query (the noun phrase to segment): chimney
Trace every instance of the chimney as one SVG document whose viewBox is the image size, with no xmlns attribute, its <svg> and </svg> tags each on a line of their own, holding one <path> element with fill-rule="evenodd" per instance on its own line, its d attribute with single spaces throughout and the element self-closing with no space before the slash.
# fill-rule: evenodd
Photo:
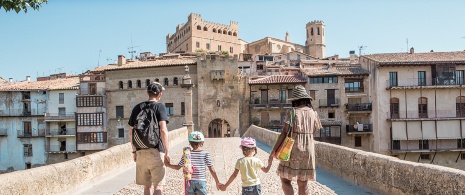
<svg viewBox="0 0 465 195">
<path fill-rule="evenodd" d="M 354 61 L 356 58 L 355 50 L 352 50 L 349 52 L 350 56 L 350 61 Z"/>
<path fill-rule="evenodd" d="M 412 46 L 410 49 L 410 54 L 414 54 L 414 48 Z"/>
<path fill-rule="evenodd" d="M 290 37 L 288 32 L 286 32 L 285 40 L 286 42 L 290 42 Z"/>
<path fill-rule="evenodd" d="M 30 76 L 26 76 L 26 81 L 29 82 L 30 82 Z"/>
<path fill-rule="evenodd" d="M 124 55 L 118 55 L 118 66 L 122 66 L 122 65 L 126 64 L 126 59 Z"/>
<path fill-rule="evenodd" d="M 12 83 L 13 82 L 13 78 L 9 78 L 9 82 Z"/>
</svg>

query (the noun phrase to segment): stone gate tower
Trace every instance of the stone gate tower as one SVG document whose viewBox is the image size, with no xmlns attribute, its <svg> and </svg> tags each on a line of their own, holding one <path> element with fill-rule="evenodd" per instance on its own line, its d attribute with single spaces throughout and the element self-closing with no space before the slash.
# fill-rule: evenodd
<svg viewBox="0 0 465 195">
<path fill-rule="evenodd" d="M 306 43 L 305 47 L 306 49 L 306 53 L 314 57 L 320 58 L 321 59 L 325 57 L 325 33 L 324 28 L 325 26 L 323 21 L 314 20 L 314 21 L 307 23 L 306 28 Z"/>
</svg>

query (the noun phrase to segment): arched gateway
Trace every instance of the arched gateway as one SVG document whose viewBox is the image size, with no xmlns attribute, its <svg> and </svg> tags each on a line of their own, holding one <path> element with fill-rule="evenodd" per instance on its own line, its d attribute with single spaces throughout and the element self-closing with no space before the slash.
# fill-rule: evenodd
<svg viewBox="0 0 465 195">
<path fill-rule="evenodd" d="M 217 119 L 212 120 L 209 124 L 208 129 L 208 137 L 211 138 L 220 137 L 224 137 L 229 136 L 230 132 L 230 126 L 228 122 L 226 120 L 217 118 Z"/>
</svg>

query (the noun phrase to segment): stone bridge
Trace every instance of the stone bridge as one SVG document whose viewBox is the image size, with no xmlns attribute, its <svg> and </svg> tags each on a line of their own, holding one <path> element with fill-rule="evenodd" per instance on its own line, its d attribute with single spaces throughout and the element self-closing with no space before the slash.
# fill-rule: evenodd
<svg viewBox="0 0 465 195">
<path fill-rule="evenodd" d="M 316 147 L 317 167 L 317 182 L 309 183 L 310 194 L 465 194 L 465 171 L 434 165 L 417 163 L 400 160 L 396 158 L 325 143 L 317 142 Z M 134 184 L 135 176 L 135 164 L 132 160 L 130 144 L 124 144 L 97 153 L 60 163 L 0 175 L 0 194 L 142 194 L 142 187 Z M 243 155 L 239 148 L 240 138 L 206 138 L 204 149 L 209 151 L 212 155 L 215 169 L 221 182 L 225 182 L 233 171 L 236 159 Z M 268 152 L 278 134 L 252 125 L 244 135 L 254 137 L 259 141 L 258 157 L 266 162 Z M 279 179 L 275 172 L 278 163 L 276 159 L 269 173 L 261 173 L 262 186 L 263 194 L 282 194 Z M 177 161 L 181 156 L 181 148 L 187 146 L 187 128 L 170 131 L 172 163 Z M 183 194 L 182 172 L 168 169 L 164 194 Z M 211 175 L 208 175 L 208 189 L 211 194 L 240 194 L 240 178 L 236 179 L 226 192 L 216 190 Z"/>
</svg>

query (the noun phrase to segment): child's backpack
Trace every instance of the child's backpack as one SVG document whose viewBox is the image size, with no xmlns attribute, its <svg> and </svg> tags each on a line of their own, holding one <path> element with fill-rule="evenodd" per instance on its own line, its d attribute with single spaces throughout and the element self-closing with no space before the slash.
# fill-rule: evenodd
<svg viewBox="0 0 465 195">
<path fill-rule="evenodd" d="M 191 186 L 190 185 L 190 182 L 194 168 L 191 161 L 191 149 L 190 147 L 187 147 L 183 148 L 183 160 L 184 162 L 183 171 L 185 182 L 184 181 L 185 187 L 185 194 L 187 194 L 187 187 Z"/>
<path fill-rule="evenodd" d="M 156 112 L 158 108 L 157 104 L 153 102 L 148 101 L 140 104 L 141 110 L 137 116 L 135 125 L 133 131 L 132 141 L 134 146 L 139 149 L 150 148 L 157 148 L 161 152 L 163 152 L 160 136 L 160 132 L 158 122 L 156 115 Z"/>
</svg>

